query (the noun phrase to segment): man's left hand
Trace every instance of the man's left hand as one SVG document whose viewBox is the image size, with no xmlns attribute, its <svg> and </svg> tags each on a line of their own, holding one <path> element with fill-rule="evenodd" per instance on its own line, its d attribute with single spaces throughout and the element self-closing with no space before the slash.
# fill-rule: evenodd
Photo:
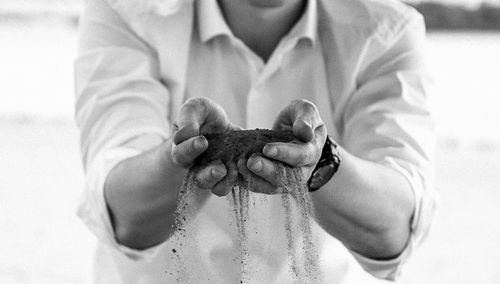
<svg viewBox="0 0 500 284">
<path fill-rule="evenodd" d="M 248 179 L 251 171 L 257 176 L 253 178 L 252 191 L 268 194 L 275 194 L 283 192 L 283 185 L 280 178 L 280 171 L 271 160 L 276 160 L 285 163 L 292 167 L 297 167 L 301 168 L 305 182 L 310 177 L 315 166 L 320 158 L 327 134 L 326 128 L 315 105 L 309 101 L 301 99 L 293 101 L 279 113 L 278 117 L 273 127 L 274 130 L 283 131 L 293 131 L 295 138 L 292 142 L 286 143 L 279 142 L 273 143 L 268 143 L 263 150 L 263 156 L 254 154 L 246 161 L 241 159 L 238 163 L 239 172 Z"/>
</svg>

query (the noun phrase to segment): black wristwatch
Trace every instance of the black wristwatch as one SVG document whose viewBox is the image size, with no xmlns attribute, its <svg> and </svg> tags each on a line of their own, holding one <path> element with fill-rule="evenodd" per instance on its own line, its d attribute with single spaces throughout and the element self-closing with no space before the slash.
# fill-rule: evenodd
<svg viewBox="0 0 500 284">
<path fill-rule="evenodd" d="M 307 185 L 309 192 L 313 192 L 319 189 L 329 181 L 334 175 L 337 171 L 340 165 L 341 161 L 337 147 L 338 146 L 330 136 L 327 136 L 325 144 L 323 148 L 321 157 L 312 173 L 312 174 L 307 183 Z"/>
</svg>

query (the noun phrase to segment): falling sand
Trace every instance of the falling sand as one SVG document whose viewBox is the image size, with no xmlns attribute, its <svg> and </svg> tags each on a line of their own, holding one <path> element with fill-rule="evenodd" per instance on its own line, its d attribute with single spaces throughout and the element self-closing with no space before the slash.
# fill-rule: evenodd
<svg viewBox="0 0 500 284">
<path fill-rule="evenodd" d="M 172 237 L 175 247 L 172 251 L 172 259 L 175 264 L 177 282 L 186 283 L 196 283 L 189 272 L 195 267 L 194 263 L 199 257 L 199 252 L 194 251 L 196 246 L 193 242 L 197 237 L 193 222 L 196 205 L 196 194 L 199 189 L 196 184 L 195 177 L 200 166 L 215 159 L 222 159 L 223 163 L 242 155 L 247 158 L 250 153 L 261 153 L 265 143 L 280 141 L 289 141 L 293 138 L 293 134 L 266 130 L 245 130 L 207 138 L 209 142 L 209 148 L 194 167 L 190 169 L 186 175 L 180 192 L 175 222 L 175 231 Z M 287 251 L 289 273 L 293 283 L 320 283 L 321 279 L 318 261 L 318 255 L 312 233 L 313 217 L 313 205 L 300 168 L 293 168 L 277 161 L 273 163 L 279 172 L 281 187 L 281 204 L 284 215 L 284 225 L 282 229 L 276 228 L 274 234 L 282 233 L 286 243 L 284 247 Z M 239 248 L 239 256 L 232 261 L 239 261 L 239 283 L 248 283 L 255 282 L 260 273 L 251 260 L 252 256 L 249 246 L 249 239 L 260 237 L 256 234 L 249 234 L 250 206 L 250 199 L 258 195 L 252 175 L 247 179 L 240 175 L 238 181 L 226 198 L 230 205 L 232 218 L 236 234 L 235 241 Z"/>
<path fill-rule="evenodd" d="M 280 177 L 282 185 L 281 201 L 285 216 L 285 221 L 283 232 L 286 236 L 289 272 L 294 283 L 319 283 L 321 278 L 318 266 L 318 255 L 312 235 L 313 209 L 308 189 L 303 181 L 303 175 L 300 169 L 286 166 L 281 163 L 275 162 L 275 164 L 280 171 Z M 177 281 L 181 283 L 193 283 L 190 279 L 190 271 L 188 267 L 192 257 L 196 258 L 197 253 L 192 249 L 196 246 L 190 244 L 195 238 L 195 231 L 192 227 L 192 221 L 194 209 L 192 205 L 197 188 L 195 180 L 196 167 L 185 176 L 182 188 L 180 192 L 175 224 L 176 231 L 173 236 L 176 248 L 172 250 L 173 259 L 176 266 Z M 253 278 L 252 274 L 255 270 L 250 266 L 249 256 L 248 238 L 258 236 L 248 234 L 248 227 L 250 199 L 253 184 L 252 179 L 246 180 L 241 177 L 226 198 L 230 202 L 237 233 L 237 241 L 240 252 L 240 283 L 251 283 Z M 301 242 L 298 236 L 302 236 Z"/>
</svg>

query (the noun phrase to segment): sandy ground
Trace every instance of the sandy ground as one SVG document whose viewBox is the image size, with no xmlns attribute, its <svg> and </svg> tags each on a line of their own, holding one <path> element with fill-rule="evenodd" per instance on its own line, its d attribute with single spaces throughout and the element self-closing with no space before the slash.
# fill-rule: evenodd
<svg viewBox="0 0 500 284">
<path fill-rule="evenodd" d="M 0 160 L 0 241 L 1 245 L 0 264 L 0 283 L 90 283 L 92 252 L 96 240 L 73 214 L 83 181 L 78 154 L 76 130 L 70 120 L 53 120 L 40 122 L 25 120 L 0 120 L 0 152 L 2 156 Z M 500 201 L 500 146 L 493 143 L 465 143 L 458 141 L 441 140 L 437 164 L 437 187 L 441 195 L 440 211 L 428 240 L 406 267 L 402 283 L 496 283 L 500 277 L 500 238 L 500 211 L 497 206 Z"/>
</svg>

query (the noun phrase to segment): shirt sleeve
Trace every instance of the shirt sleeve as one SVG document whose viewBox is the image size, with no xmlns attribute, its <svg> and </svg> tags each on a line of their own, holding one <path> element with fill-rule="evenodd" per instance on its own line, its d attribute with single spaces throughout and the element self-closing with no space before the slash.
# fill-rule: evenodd
<svg viewBox="0 0 500 284">
<path fill-rule="evenodd" d="M 104 196 L 105 181 L 109 173 L 117 164 L 126 159 L 139 154 L 160 144 L 167 139 L 170 132 L 167 112 L 169 101 L 169 93 L 166 87 L 161 83 L 157 55 L 147 43 L 141 40 L 119 15 L 104 0 L 86 0 L 80 26 L 80 36 L 78 56 L 75 62 L 76 101 L 75 110 L 76 120 L 80 133 L 80 143 L 83 163 L 85 171 L 85 184 L 83 194 L 78 209 L 77 214 L 101 242 L 114 248 L 135 259 L 151 257 L 156 248 L 141 251 L 130 249 L 117 243 Z"/>
<path fill-rule="evenodd" d="M 425 28 L 422 17 L 413 11 L 402 24 L 394 26 L 391 36 L 383 37 L 379 34 L 371 43 L 373 47 L 366 54 L 366 61 L 358 78 L 358 86 L 346 105 L 343 115 L 345 126 L 342 138 L 343 144 L 349 152 L 361 158 L 381 164 L 396 171 L 404 177 L 412 188 L 416 205 L 411 222 L 411 232 L 410 239 L 405 249 L 397 258 L 385 261 L 370 259 L 354 252 L 353 255 L 364 269 L 376 277 L 394 281 L 400 273 L 402 267 L 414 250 L 424 239 L 428 233 L 435 210 L 437 197 L 433 185 L 433 160 L 435 141 L 434 126 L 428 103 L 428 95 L 431 82 L 425 64 Z"/>
</svg>

